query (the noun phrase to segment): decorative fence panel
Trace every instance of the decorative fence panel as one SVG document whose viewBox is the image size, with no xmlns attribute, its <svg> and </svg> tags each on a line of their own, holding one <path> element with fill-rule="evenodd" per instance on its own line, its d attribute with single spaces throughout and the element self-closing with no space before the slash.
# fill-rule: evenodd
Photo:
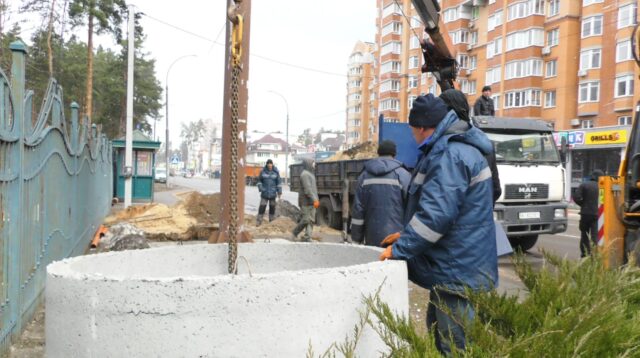
<svg viewBox="0 0 640 358">
<path fill-rule="evenodd" d="M 0 289 L 0 355 L 8 349 L 12 336 L 19 334 L 23 325 L 29 322 L 41 298 L 45 283 L 45 267 L 53 261 L 84 253 L 93 234 L 109 210 L 112 193 L 112 167 L 111 144 L 95 127 L 89 127 L 87 119 L 78 124 L 78 105 L 72 102 L 70 125 L 65 118 L 62 90 L 55 80 L 51 79 L 37 118 L 31 119 L 33 91 L 25 91 L 25 68 L 26 46 L 21 41 L 11 44 L 13 60 L 10 79 L 0 70 L 0 270 L 2 281 Z"/>
</svg>

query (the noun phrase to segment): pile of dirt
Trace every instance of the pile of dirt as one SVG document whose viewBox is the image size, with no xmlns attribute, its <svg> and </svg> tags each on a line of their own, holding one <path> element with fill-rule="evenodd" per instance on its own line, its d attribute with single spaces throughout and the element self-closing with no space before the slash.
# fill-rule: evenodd
<svg viewBox="0 0 640 358">
<path fill-rule="evenodd" d="M 288 238 L 296 224 L 294 221 L 287 217 L 277 217 L 274 221 L 270 222 L 266 222 L 257 228 L 254 223 L 254 225 L 248 226 L 246 227 L 253 237 L 283 237 Z"/>
<path fill-rule="evenodd" d="M 295 222 L 297 222 L 301 216 L 301 212 L 299 208 L 291 203 L 285 200 L 279 200 L 276 209 L 276 217 L 285 217 L 289 218 Z"/>
<path fill-rule="evenodd" d="M 221 197 L 220 193 L 208 194 L 201 194 L 197 192 L 192 192 L 185 194 L 187 195 L 179 206 L 184 207 L 189 215 L 195 219 L 198 223 L 207 225 L 216 224 L 219 222 L 221 211 Z"/>
<path fill-rule="evenodd" d="M 338 152 L 332 156 L 323 161 L 326 162 L 331 162 L 344 160 L 365 159 L 369 159 L 377 157 L 377 144 L 369 141 L 344 151 Z"/>
</svg>

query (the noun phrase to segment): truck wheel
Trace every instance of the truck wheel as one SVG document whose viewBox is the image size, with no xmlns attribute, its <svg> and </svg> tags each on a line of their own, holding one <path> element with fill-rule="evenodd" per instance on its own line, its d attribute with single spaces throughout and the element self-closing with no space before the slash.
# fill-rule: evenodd
<svg viewBox="0 0 640 358">
<path fill-rule="evenodd" d="M 527 251 L 534 247 L 538 239 L 538 235 L 528 235 L 526 236 L 522 236 L 510 238 L 509 239 L 511 245 L 514 250 L 515 251 L 519 249 L 523 252 Z"/>
<path fill-rule="evenodd" d="M 339 212 L 334 212 L 332 204 L 330 199 L 326 197 L 321 198 L 319 208 L 317 209 L 316 220 L 319 225 L 328 226 L 338 230 L 341 229 L 341 216 Z"/>
</svg>

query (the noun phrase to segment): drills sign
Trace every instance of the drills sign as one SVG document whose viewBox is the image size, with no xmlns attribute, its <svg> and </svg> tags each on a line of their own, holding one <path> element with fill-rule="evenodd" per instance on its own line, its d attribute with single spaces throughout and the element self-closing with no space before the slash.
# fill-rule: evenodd
<svg viewBox="0 0 640 358">
<path fill-rule="evenodd" d="M 623 144 L 627 142 L 627 130 L 621 130 L 606 131 L 598 132 L 594 132 L 586 134 L 586 139 L 585 144 L 590 145 L 618 144 Z"/>
</svg>

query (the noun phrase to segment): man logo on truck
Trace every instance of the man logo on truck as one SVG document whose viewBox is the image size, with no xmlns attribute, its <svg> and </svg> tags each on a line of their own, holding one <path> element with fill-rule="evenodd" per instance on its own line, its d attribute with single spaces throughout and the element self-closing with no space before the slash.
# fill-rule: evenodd
<svg viewBox="0 0 640 358">
<path fill-rule="evenodd" d="M 518 188 L 518 192 L 524 195 L 524 199 L 531 199 L 533 194 L 538 192 L 538 188 L 536 187 L 531 187 L 527 185 L 528 186 L 522 186 Z"/>
</svg>

